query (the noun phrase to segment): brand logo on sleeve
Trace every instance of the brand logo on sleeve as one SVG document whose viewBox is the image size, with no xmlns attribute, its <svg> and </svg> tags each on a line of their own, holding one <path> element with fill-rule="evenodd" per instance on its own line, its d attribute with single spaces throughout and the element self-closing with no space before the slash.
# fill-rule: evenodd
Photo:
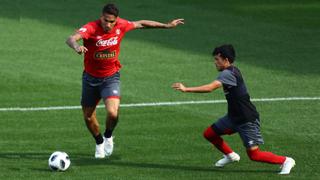
<svg viewBox="0 0 320 180">
<path fill-rule="evenodd" d="M 87 30 L 87 28 L 80 28 L 79 31 L 82 32 L 86 32 Z"/>
<path fill-rule="evenodd" d="M 118 37 L 116 36 L 117 37 L 113 37 L 106 40 L 101 39 L 96 42 L 96 46 L 100 47 L 103 46 L 101 47 L 110 46 L 117 45 L 118 43 Z"/>
</svg>

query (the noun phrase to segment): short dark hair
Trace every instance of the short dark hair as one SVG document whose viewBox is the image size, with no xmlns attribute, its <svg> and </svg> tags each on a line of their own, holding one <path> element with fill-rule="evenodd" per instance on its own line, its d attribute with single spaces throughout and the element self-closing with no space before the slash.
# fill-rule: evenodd
<svg viewBox="0 0 320 180">
<path fill-rule="evenodd" d="M 102 13 L 105 14 L 110 14 L 116 16 L 114 17 L 118 17 L 119 13 L 119 9 L 117 8 L 115 4 L 109 3 L 110 4 L 106 4 L 103 8 Z"/>
<path fill-rule="evenodd" d="M 235 53 L 234 47 L 230 44 L 225 44 L 227 45 L 223 45 L 215 48 L 213 51 L 212 55 L 215 56 L 215 55 L 219 55 L 223 58 L 228 58 L 229 62 L 232 63 L 235 61 L 236 54 Z"/>
</svg>

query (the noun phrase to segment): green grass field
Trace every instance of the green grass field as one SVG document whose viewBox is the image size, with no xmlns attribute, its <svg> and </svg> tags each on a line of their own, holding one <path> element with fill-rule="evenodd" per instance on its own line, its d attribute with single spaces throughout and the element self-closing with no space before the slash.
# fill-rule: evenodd
<svg viewBox="0 0 320 180">
<path fill-rule="evenodd" d="M 255 102 L 262 119 L 262 133 L 266 143 L 261 149 L 273 151 L 278 154 L 292 156 L 296 161 L 297 165 L 289 176 L 281 177 L 276 173 L 280 170 L 278 166 L 253 162 L 248 159 L 238 135 L 224 137 L 228 142 L 242 157 L 240 162 L 221 169 L 212 168 L 212 163 L 221 158 L 221 154 L 202 138 L 202 132 L 205 128 L 226 112 L 226 104 L 214 104 L 121 108 L 120 122 L 115 132 L 115 151 L 110 159 L 98 160 L 93 159 L 95 143 L 83 123 L 81 110 L 34 111 L 0 111 L 0 179 L 176 179 L 320 179 L 320 137 L 319 114 L 320 100 L 305 101 Z M 121 17 L 131 20 L 149 19 L 165 22 L 174 18 L 185 18 L 186 24 L 173 30 L 139 30 L 128 33 L 122 43 L 121 55 L 122 69 L 122 104 L 150 102 L 202 100 L 218 100 L 224 98 L 222 90 L 209 94 L 184 94 L 173 91 L 170 87 L 173 82 L 180 81 L 192 86 L 210 82 L 215 79 L 218 74 L 213 66 L 211 52 L 215 46 L 225 43 L 231 43 L 235 46 L 237 53 L 236 65 L 241 69 L 252 97 L 257 98 L 292 97 L 320 97 L 320 50 L 320 2 L 315 0 L 270 0 L 263 2 L 256 0 L 237 1 L 191 0 L 143 0 L 139 1 L 117 0 Z M 81 87 L 82 58 L 65 45 L 66 38 L 82 25 L 97 18 L 105 1 L 93 0 L 35 0 L 31 1 L 9 0 L 0 0 L 0 108 L 17 107 L 79 106 Z M 51 153 L 57 150 L 66 151 L 70 156 L 72 165 L 65 173 L 55 173 L 48 170 L 47 161 Z M 97 113 L 103 129 L 105 112 L 100 108 Z"/>
</svg>

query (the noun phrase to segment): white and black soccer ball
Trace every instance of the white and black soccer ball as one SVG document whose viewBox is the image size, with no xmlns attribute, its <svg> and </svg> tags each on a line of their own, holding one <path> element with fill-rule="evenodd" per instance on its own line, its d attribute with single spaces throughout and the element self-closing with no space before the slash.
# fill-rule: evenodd
<svg viewBox="0 0 320 180">
<path fill-rule="evenodd" d="M 52 153 L 48 161 L 49 167 L 51 170 L 56 171 L 64 171 L 68 169 L 71 163 L 71 162 L 67 153 L 58 151 Z"/>
</svg>

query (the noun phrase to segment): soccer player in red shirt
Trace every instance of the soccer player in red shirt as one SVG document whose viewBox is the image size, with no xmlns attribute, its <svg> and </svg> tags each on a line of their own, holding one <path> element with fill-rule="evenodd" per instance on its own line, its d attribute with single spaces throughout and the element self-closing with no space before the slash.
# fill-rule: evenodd
<svg viewBox="0 0 320 180">
<path fill-rule="evenodd" d="M 120 52 L 120 44 L 126 32 L 136 29 L 149 28 L 173 28 L 184 23 L 184 19 L 176 19 L 166 24 L 150 20 L 130 21 L 120 18 L 118 8 L 113 4 L 106 4 L 103 9 L 101 17 L 98 20 L 90 22 L 81 27 L 78 31 L 67 39 L 66 43 L 79 54 L 84 54 L 84 69 L 82 83 L 82 94 L 81 103 L 85 122 L 88 129 L 96 140 L 96 147 L 95 158 L 103 158 L 112 154 L 113 150 L 113 140 L 112 133 L 118 121 L 118 111 L 120 103 L 120 75 L 119 71 L 121 67 L 118 57 Z M 101 98 L 103 101 L 107 112 L 106 123 L 106 129 L 102 137 L 99 128 L 99 124 L 96 115 L 96 107 Z M 83 40 L 83 45 L 79 45 L 76 41 Z"/>
<path fill-rule="evenodd" d="M 222 87 L 228 104 L 228 113 L 210 126 L 204 131 L 204 137 L 220 151 L 224 154 L 224 158 L 216 162 L 215 167 L 222 167 L 230 163 L 240 161 L 240 156 L 231 149 L 228 145 L 221 137 L 222 135 L 239 133 L 245 147 L 248 155 L 251 160 L 255 161 L 281 165 L 281 170 L 279 174 L 289 174 L 295 163 L 294 159 L 289 157 L 281 156 L 266 151 L 262 151 L 259 149 L 259 145 L 264 143 L 260 130 L 260 121 L 259 114 L 251 101 L 243 78 L 239 69 L 233 65 L 235 58 L 235 52 L 232 45 L 224 45 L 214 49 L 213 54 L 216 68 L 220 72 L 217 79 L 208 84 L 196 87 L 187 87 L 180 83 L 174 83 L 171 87 L 182 92 L 207 93 Z"/>
</svg>

